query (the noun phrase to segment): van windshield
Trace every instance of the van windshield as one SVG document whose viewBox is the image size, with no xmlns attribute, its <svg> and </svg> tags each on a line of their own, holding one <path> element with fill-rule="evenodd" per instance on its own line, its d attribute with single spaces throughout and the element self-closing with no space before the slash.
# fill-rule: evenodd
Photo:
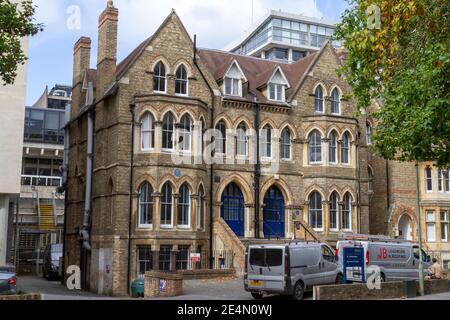
<svg viewBox="0 0 450 320">
<path fill-rule="evenodd" d="M 281 266 L 282 264 L 282 259 L 283 249 L 260 249 L 256 248 L 250 250 L 250 259 L 249 263 L 254 266 L 270 267 Z"/>
</svg>

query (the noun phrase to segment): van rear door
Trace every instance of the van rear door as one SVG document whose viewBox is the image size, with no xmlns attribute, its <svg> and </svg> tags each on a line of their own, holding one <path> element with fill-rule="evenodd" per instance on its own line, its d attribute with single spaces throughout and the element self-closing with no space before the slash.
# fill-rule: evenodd
<svg viewBox="0 0 450 320">
<path fill-rule="evenodd" d="M 264 267 L 265 281 L 266 281 L 265 286 L 266 290 L 271 291 L 284 291 L 284 250 L 281 248 L 267 248 L 265 252 L 266 262 L 266 266 Z"/>
<path fill-rule="evenodd" d="M 264 274 L 265 260 L 265 250 L 264 248 L 252 246 L 253 247 L 249 247 L 247 275 L 248 279 L 248 288 L 251 289 L 259 290 L 263 291 L 265 289 L 265 285 L 266 279 Z"/>
</svg>

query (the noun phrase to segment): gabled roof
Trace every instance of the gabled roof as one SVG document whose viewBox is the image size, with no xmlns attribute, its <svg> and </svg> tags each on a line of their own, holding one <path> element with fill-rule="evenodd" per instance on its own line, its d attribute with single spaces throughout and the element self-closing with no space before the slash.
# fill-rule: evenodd
<svg viewBox="0 0 450 320">
<path fill-rule="evenodd" d="M 277 62 L 269 60 L 247 56 L 240 55 L 224 51 L 205 49 L 199 49 L 198 53 L 202 61 L 213 76 L 216 81 L 222 79 L 233 61 L 238 63 L 248 80 L 248 88 L 247 92 L 243 92 L 245 100 L 251 101 L 255 100 L 252 92 L 256 94 L 258 101 L 263 103 L 269 101 L 267 99 L 258 88 L 259 88 L 268 82 L 277 68 L 280 68 L 292 87 L 286 91 L 286 95 L 288 102 L 293 94 L 297 91 L 294 89 L 315 59 L 320 53 L 318 52 L 310 55 L 294 63 L 289 63 Z"/>
<path fill-rule="evenodd" d="M 135 49 L 123 60 L 117 65 L 116 72 L 116 79 L 118 79 L 122 78 L 129 69 L 145 50 L 150 43 L 153 38 L 153 36 L 151 36 L 144 41 Z"/>
</svg>

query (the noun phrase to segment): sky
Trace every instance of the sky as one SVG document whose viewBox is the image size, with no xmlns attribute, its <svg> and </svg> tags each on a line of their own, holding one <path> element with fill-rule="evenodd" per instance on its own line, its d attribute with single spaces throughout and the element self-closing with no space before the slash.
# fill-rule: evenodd
<svg viewBox="0 0 450 320">
<path fill-rule="evenodd" d="M 118 51 L 118 63 L 137 46 L 153 33 L 170 13 L 172 8 L 177 12 L 192 38 L 196 33 L 199 47 L 222 49 L 230 43 L 239 38 L 252 26 L 252 18 L 255 23 L 270 10 L 278 10 L 331 20 L 337 22 L 347 6 L 345 0 L 156 0 L 114 0 L 114 4 L 119 10 Z M 106 0 L 34 0 L 36 7 L 36 22 L 44 23 L 44 31 L 30 39 L 28 67 L 27 105 L 32 105 L 40 96 L 47 85 L 51 88 L 55 83 L 72 85 L 73 44 L 82 36 L 92 37 L 91 68 L 96 66 L 97 27 L 99 15 L 106 6 Z"/>
</svg>

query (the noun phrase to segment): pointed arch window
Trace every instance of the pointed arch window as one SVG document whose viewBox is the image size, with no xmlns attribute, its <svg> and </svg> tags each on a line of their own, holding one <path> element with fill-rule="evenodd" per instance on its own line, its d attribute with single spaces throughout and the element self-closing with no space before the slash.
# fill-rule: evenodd
<svg viewBox="0 0 450 320">
<path fill-rule="evenodd" d="M 339 202 L 339 198 L 337 193 L 333 192 L 330 198 L 330 230 L 335 231 L 339 229 Z"/>
<path fill-rule="evenodd" d="M 174 146 L 173 140 L 174 136 L 175 128 L 175 122 L 173 114 L 171 112 L 167 112 L 163 119 L 162 137 L 163 135 L 162 147 L 164 150 L 169 151 L 173 150 Z"/>
<path fill-rule="evenodd" d="M 309 202 L 309 222 L 310 226 L 316 230 L 321 231 L 323 230 L 323 214 L 322 197 L 320 193 L 318 192 L 314 192 L 310 195 Z"/>
<path fill-rule="evenodd" d="M 169 182 L 165 183 L 162 189 L 161 203 L 160 214 L 161 215 L 160 219 L 161 227 L 165 228 L 169 228 L 173 227 L 173 191 L 171 186 Z"/>
<path fill-rule="evenodd" d="M 341 163 L 344 164 L 349 164 L 350 162 L 350 140 L 349 135 L 348 133 L 344 133 L 341 144 Z"/>
<path fill-rule="evenodd" d="M 149 183 L 145 182 L 141 187 L 139 191 L 139 227 L 144 228 L 151 227 L 152 223 L 153 213 L 153 190 Z"/>
<path fill-rule="evenodd" d="M 318 112 L 324 112 L 324 104 L 323 89 L 321 85 L 318 85 L 315 91 L 315 111 Z"/>
<path fill-rule="evenodd" d="M 188 76 L 186 68 L 183 64 L 177 68 L 176 72 L 175 89 L 175 93 L 181 95 L 188 95 Z"/>
<path fill-rule="evenodd" d="M 185 184 L 183 184 L 180 189 L 179 191 L 178 200 L 178 214 L 177 225 L 180 227 L 189 228 L 190 224 L 190 207 L 191 209 L 190 192 L 189 187 Z"/>
<path fill-rule="evenodd" d="M 236 154 L 239 156 L 243 156 L 247 157 L 249 152 L 248 149 L 248 143 L 249 139 L 247 136 L 247 127 L 244 122 L 242 122 L 238 125 L 237 129 L 236 142 Z"/>
<path fill-rule="evenodd" d="M 226 130 L 227 130 L 225 122 L 222 120 L 216 125 L 215 142 L 215 153 L 218 154 L 222 155 L 226 153 Z"/>
<path fill-rule="evenodd" d="M 329 138 L 329 162 L 332 163 L 337 163 L 337 137 L 334 131 L 330 133 Z"/>
<path fill-rule="evenodd" d="M 352 223 L 352 198 L 350 194 L 346 193 L 343 200 L 343 204 L 342 221 L 343 226 L 342 226 L 345 231 L 351 231 L 352 227 L 351 225 Z"/>
<path fill-rule="evenodd" d="M 308 153 L 309 157 L 309 163 L 313 164 L 316 163 L 321 163 L 322 161 L 322 137 L 319 131 L 315 130 L 309 135 Z"/>
<path fill-rule="evenodd" d="M 181 121 L 179 129 L 179 141 L 178 146 L 180 151 L 185 152 L 189 152 L 191 151 L 192 139 L 192 122 L 190 116 L 186 113 L 181 119 Z"/>
<path fill-rule="evenodd" d="M 167 81 L 166 74 L 166 69 L 164 64 L 160 61 L 155 65 L 155 66 L 153 70 L 153 88 L 154 92 L 161 93 L 166 93 L 166 86 L 167 88 L 166 81 Z"/>
<path fill-rule="evenodd" d="M 371 145 L 372 143 L 372 127 L 370 123 L 368 122 L 366 122 L 366 143 L 367 145 Z"/>
<path fill-rule="evenodd" d="M 373 176 L 373 172 L 371 168 L 372 167 L 368 167 L 368 192 L 372 193 L 374 190 L 373 185 L 373 181 L 374 177 Z"/>
<path fill-rule="evenodd" d="M 141 121 L 141 150 L 144 151 L 152 150 L 154 147 L 155 127 L 155 123 L 154 118 L 152 114 L 148 112 L 143 117 Z"/>
<path fill-rule="evenodd" d="M 336 87 L 332 92 L 331 97 L 331 113 L 336 114 L 340 114 L 340 108 L 341 100 L 339 91 Z"/>
<path fill-rule="evenodd" d="M 268 125 L 267 125 L 262 129 L 261 136 L 261 156 L 267 158 L 271 158 L 272 156 L 272 128 Z"/>
<path fill-rule="evenodd" d="M 286 128 L 282 131 L 281 138 L 281 158 L 284 160 L 291 160 L 292 146 L 292 138 L 290 130 Z"/>
</svg>

